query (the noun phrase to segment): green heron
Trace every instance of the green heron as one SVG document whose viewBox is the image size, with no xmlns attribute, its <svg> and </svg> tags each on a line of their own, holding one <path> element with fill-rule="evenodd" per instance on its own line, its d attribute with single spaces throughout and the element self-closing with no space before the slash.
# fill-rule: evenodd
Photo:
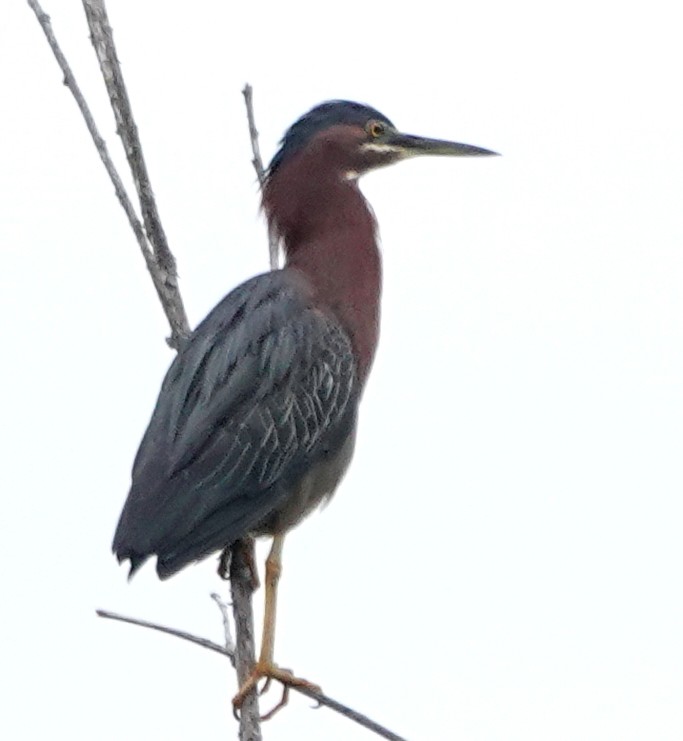
<svg viewBox="0 0 683 741">
<path fill-rule="evenodd" d="M 134 462 L 131 488 L 116 531 L 112 548 L 120 561 L 129 559 L 131 576 L 152 554 L 157 556 L 156 572 L 163 580 L 189 564 L 249 536 L 272 536 L 273 544 L 266 563 L 264 628 L 260 656 L 252 675 L 232 701 L 238 708 L 260 678 L 280 680 L 284 685 L 308 684 L 273 663 L 276 594 L 284 535 L 334 492 L 352 459 L 359 404 L 375 355 L 379 331 L 381 268 L 376 221 L 358 186 L 358 177 L 370 170 L 418 155 L 477 156 L 496 154 L 483 148 L 400 133 L 388 118 L 369 106 L 342 100 L 319 104 L 290 127 L 269 167 L 262 197 L 269 228 L 280 238 L 286 258 L 284 267 L 248 280 L 229 293 L 200 324 L 174 360 L 164 380 L 153 415 Z"/>
</svg>

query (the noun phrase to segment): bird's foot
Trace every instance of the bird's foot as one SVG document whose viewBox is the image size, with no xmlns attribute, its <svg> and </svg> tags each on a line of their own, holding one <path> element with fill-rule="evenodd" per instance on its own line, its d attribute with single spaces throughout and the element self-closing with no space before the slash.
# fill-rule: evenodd
<svg viewBox="0 0 683 741">
<path fill-rule="evenodd" d="M 247 541 L 245 540 L 233 547 L 241 547 L 244 560 L 249 573 L 249 588 L 253 593 L 260 588 L 260 582 L 253 547 L 253 541 Z M 226 581 L 230 580 L 230 568 L 233 555 L 232 550 L 233 546 L 228 546 L 222 552 L 220 556 L 217 571 L 220 578 Z"/>
<path fill-rule="evenodd" d="M 238 718 L 238 713 L 249 693 L 256 688 L 261 679 L 267 680 L 258 694 L 263 695 L 269 688 L 272 680 L 277 680 L 282 684 L 283 690 L 281 699 L 270 711 L 261 717 L 262 721 L 269 720 L 282 708 L 288 703 L 290 687 L 301 687 L 309 689 L 315 692 L 320 692 L 320 687 L 304 679 L 295 676 L 290 670 L 278 667 L 274 664 L 266 664 L 258 662 L 235 696 L 232 701 L 234 714 Z"/>
</svg>

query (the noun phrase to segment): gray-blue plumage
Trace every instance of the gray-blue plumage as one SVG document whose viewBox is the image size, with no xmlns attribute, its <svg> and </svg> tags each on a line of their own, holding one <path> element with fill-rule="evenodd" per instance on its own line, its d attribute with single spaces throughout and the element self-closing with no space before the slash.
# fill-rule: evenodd
<svg viewBox="0 0 683 741">
<path fill-rule="evenodd" d="M 163 578 L 250 533 L 273 534 L 285 532 L 333 490 L 344 472 L 352 451 L 359 389 L 351 341 L 336 320 L 313 305 L 308 284 L 297 271 L 287 269 L 260 275 L 242 284 L 223 299 L 197 328 L 186 347 L 177 356 L 165 377 L 157 404 L 134 463 L 131 488 L 116 531 L 113 548 L 119 560 L 130 559 L 132 573 L 151 555 L 157 555 L 157 572 Z"/>
</svg>

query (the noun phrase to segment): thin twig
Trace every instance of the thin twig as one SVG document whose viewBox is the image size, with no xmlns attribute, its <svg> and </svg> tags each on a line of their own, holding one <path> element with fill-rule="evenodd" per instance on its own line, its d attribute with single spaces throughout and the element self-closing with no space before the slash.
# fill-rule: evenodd
<svg viewBox="0 0 683 741">
<path fill-rule="evenodd" d="M 169 249 L 164 230 L 160 220 L 137 129 L 115 47 L 112 32 L 103 0 L 82 0 L 91 36 L 91 40 L 96 53 L 115 117 L 118 133 L 122 141 L 137 191 L 146 233 L 156 259 L 156 278 L 161 284 L 160 298 L 169 319 L 172 333 L 169 344 L 176 349 L 180 348 L 190 335 L 189 325 L 179 290 L 175 258 Z"/>
<path fill-rule="evenodd" d="M 253 89 L 251 85 L 247 83 L 242 91 L 245 101 L 251 146 L 253 155 L 252 164 L 255 170 L 261 188 L 265 186 L 266 176 L 265 169 L 262 162 L 259 143 L 259 133 L 255 124 L 255 118 L 253 106 Z"/>
<path fill-rule="evenodd" d="M 80 110 L 92 139 L 113 185 L 117 197 L 127 217 L 140 248 L 147 267 L 171 327 L 172 337 L 170 344 L 178 349 L 182 337 L 189 335 L 189 328 L 177 287 L 167 286 L 161 274 L 154 253 L 149 244 L 143 227 L 137 215 L 121 179 L 109 154 L 107 146 L 98 129 L 93 116 L 70 67 L 57 41 L 52 29 L 50 18 L 44 11 L 37 0 L 27 0 L 29 6 L 35 14 L 64 77 L 64 83 L 71 92 Z"/>
<path fill-rule="evenodd" d="M 80 110 L 95 146 L 115 189 L 115 193 L 128 219 L 130 225 L 134 233 L 150 273 L 155 279 L 156 262 L 145 235 L 143 227 L 137 215 L 116 168 L 109 154 L 106 143 L 100 134 L 93 116 L 67 61 L 57 41 L 52 29 L 50 18 L 43 10 L 37 0 L 28 0 L 28 4 L 34 12 L 42 28 L 51 49 L 64 76 L 64 83 L 71 92 Z M 155 282 L 157 290 L 161 298 L 161 287 Z"/>
<path fill-rule="evenodd" d="M 217 605 L 222 615 L 224 630 L 225 648 L 231 657 L 231 662 L 234 669 L 235 667 L 235 644 L 232 635 L 230 623 L 230 605 L 223 600 L 219 594 L 214 592 L 210 595 L 211 597 Z"/>
<path fill-rule="evenodd" d="M 256 127 L 253 105 L 253 89 L 251 85 L 247 83 L 242 92 L 245 102 L 251 147 L 253 156 L 252 163 L 258 179 L 262 191 L 264 187 L 267 175 L 261 158 L 259 142 L 259 133 Z M 276 270 L 279 266 L 279 241 L 274 231 L 269 229 L 269 257 L 271 270 Z"/>
<path fill-rule="evenodd" d="M 407 739 L 398 735 L 361 713 L 341 703 L 322 693 L 304 686 L 292 686 L 293 689 L 317 702 L 319 705 L 327 707 L 373 732 L 380 737 L 392 741 L 407 741 Z"/>
<path fill-rule="evenodd" d="M 292 686 L 291 688 L 315 701 L 318 705 L 327 707 L 371 731 L 380 737 L 392 741 L 407 741 L 407 739 L 396 734 L 359 712 L 318 691 L 302 686 Z M 223 655 L 232 661 L 233 656 L 229 650 L 217 643 L 188 633 L 138 619 L 126 617 L 119 614 L 103 610 L 97 610 L 98 616 L 148 628 L 174 636 Z M 242 715 L 245 711 L 246 701 L 242 709 Z"/>
<path fill-rule="evenodd" d="M 207 639 L 202 638 L 183 631 L 140 619 L 128 617 L 114 612 L 97 609 L 96 614 L 100 617 L 110 619 L 155 630 L 196 644 L 213 651 L 221 654 L 227 657 L 233 662 L 234 656 L 227 648 Z"/>
</svg>

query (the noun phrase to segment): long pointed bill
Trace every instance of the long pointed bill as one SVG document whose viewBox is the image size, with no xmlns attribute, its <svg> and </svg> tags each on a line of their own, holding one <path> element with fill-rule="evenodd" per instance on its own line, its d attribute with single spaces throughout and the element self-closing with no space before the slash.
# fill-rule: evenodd
<svg viewBox="0 0 683 741">
<path fill-rule="evenodd" d="M 425 155 L 448 156 L 498 156 L 497 152 L 471 145 L 443 140 L 433 139 L 396 132 L 389 135 L 384 143 L 395 151 L 399 151 L 406 157 Z"/>
</svg>

